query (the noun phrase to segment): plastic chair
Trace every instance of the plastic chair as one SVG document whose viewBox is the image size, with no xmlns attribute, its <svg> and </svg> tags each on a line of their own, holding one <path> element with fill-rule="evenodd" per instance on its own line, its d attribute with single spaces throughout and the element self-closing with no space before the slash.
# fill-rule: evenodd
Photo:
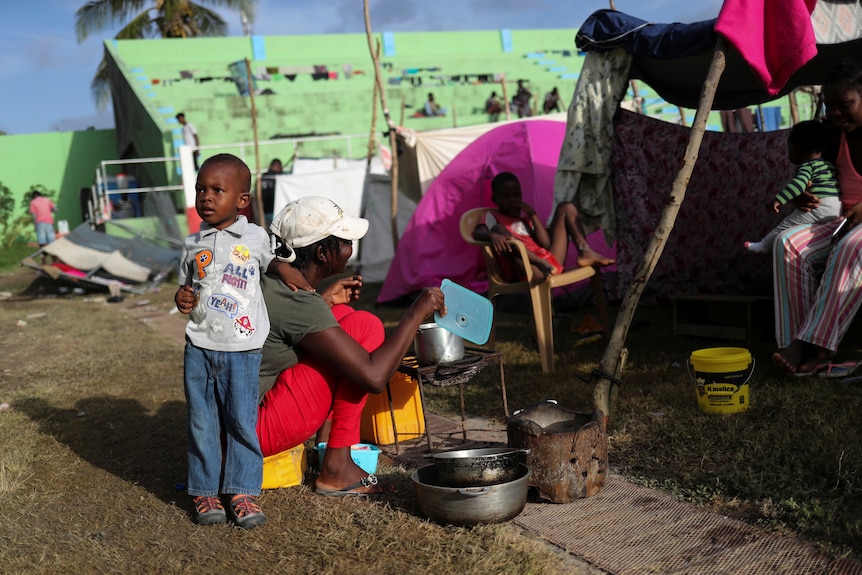
<svg viewBox="0 0 862 575">
<path fill-rule="evenodd" d="M 543 372 L 554 372 L 553 296 L 552 289 L 590 279 L 599 313 L 599 318 L 607 338 L 609 330 L 608 306 L 604 291 L 602 276 L 594 266 L 564 270 L 561 274 L 552 276 L 545 281 L 533 277 L 531 266 L 525 266 L 527 279 L 523 281 L 509 282 L 502 273 L 490 243 L 473 239 L 472 233 L 490 208 L 477 208 L 468 211 L 461 216 L 460 229 L 463 240 L 471 244 L 481 246 L 488 274 L 488 296 L 494 304 L 496 313 L 496 296 L 503 294 L 522 292 L 529 290 L 537 340 Z M 509 242 L 517 248 L 523 261 L 528 261 L 527 249 L 521 241 L 510 237 Z M 493 326 L 490 341 L 493 346 L 495 336 L 495 329 Z"/>
</svg>

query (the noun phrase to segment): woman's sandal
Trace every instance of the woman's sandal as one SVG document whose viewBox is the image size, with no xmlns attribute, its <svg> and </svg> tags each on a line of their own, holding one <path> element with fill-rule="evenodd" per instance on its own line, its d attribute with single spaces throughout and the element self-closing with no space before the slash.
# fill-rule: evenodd
<svg viewBox="0 0 862 575">
<path fill-rule="evenodd" d="M 843 378 L 852 374 L 859 366 L 862 362 L 854 361 L 847 361 L 849 362 L 837 363 L 829 363 L 824 371 L 821 370 L 820 377 L 827 378 Z"/>
<path fill-rule="evenodd" d="M 339 490 L 316 489 L 316 493 L 324 496 L 339 497 L 367 497 L 379 495 L 379 493 L 358 492 L 353 490 L 362 487 L 367 488 L 378 484 L 378 478 L 373 474 L 369 474 L 357 482 Z"/>
</svg>

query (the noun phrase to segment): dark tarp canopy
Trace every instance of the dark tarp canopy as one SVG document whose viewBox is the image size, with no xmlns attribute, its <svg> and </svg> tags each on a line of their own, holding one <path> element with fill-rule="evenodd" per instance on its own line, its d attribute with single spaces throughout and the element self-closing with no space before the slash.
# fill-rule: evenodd
<svg viewBox="0 0 862 575">
<path fill-rule="evenodd" d="M 688 108 L 697 108 L 699 96 L 712 59 L 717 37 L 714 27 L 716 19 L 687 24 L 680 23 L 664 24 L 651 23 L 613 10 L 599 10 L 591 15 L 580 28 L 574 42 L 581 51 L 601 51 L 620 47 L 634 57 L 629 78 L 643 81 L 669 103 Z M 785 95 L 797 87 L 820 84 L 837 59 L 844 57 L 862 58 L 862 38 L 837 43 L 817 42 L 817 55 L 794 73 L 779 93 L 770 95 L 737 50 L 729 46 L 726 53 L 726 68 L 718 87 L 712 109 L 732 109 L 764 103 Z"/>
</svg>

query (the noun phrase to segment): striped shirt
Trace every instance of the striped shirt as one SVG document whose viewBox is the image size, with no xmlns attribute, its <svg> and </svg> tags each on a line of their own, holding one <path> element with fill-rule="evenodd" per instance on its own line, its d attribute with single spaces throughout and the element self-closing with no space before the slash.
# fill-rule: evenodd
<svg viewBox="0 0 862 575">
<path fill-rule="evenodd" d="M 839 195 L 837 168 L 833 163 L 823 159 L 812 159 L 798 165 L 793 178 L 776 196 L 776 200 L 783 205 L 799 196 L 806 190 L 819 198 Z M 807 188 L 810 181 L 811 187 Z"/>
</svg>

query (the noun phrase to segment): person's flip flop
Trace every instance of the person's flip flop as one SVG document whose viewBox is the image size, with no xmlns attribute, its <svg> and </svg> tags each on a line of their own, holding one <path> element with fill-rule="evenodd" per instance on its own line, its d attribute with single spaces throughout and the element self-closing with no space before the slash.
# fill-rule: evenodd
<svg viewBox="0 0 862 575">
<path fill-rule="evenodd" d="M 825 370 L 820 373 L 820 377 L 827 378 L 843 378 L 852 374 L 859 366 L 861 362 L 851 361 L 840 363 L 829 363 Z"/>
<path fill-rule="evenodd" d="M 373 474 L 369 474 L 356 483 L 349 485 L 342 489 L 338 490 L 316 489 L 316 493 L 324 496 L 339 497 L 369 497 L 376 494 L 364 492 L 358 492 L 353 490 L 362 487 L 366 488 L 378 484 L 378 478 Z"/>
<path fill-rule="evenodd" d="M 827 370 L 831 364 L 824 362 L 817 365 L 814 369 L 810 371 L 802 372 L 797 371 L 790 374 L 794 377 L 801 378 L 807 377 L 819 374 L 823 377 L 824 370 Z"/>
</svg>

